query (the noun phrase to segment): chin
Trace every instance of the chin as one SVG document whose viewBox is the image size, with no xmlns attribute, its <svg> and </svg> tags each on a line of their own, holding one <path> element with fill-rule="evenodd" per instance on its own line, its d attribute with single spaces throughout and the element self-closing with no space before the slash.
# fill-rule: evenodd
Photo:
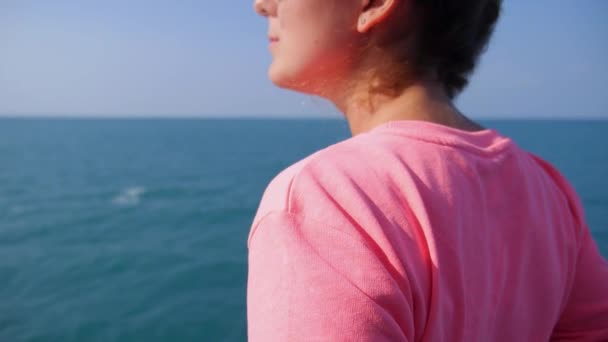
<svg viewBox="0 0 608 342">
<path fill-rule="evenodd" d="M 285 65 L 275 60 L 270 66 L 268 72 L 268 76 L 272 83 L 281 88 L 291 88 L 290 85 L 294 83 L 294 77 L 293 73 L 289 72 L 289 68 Z"/>
<path fill-rule="evenodd" d="M 295 91 L 312 95 L 316 95 L 315 88 L 312 82 L 302 75 L 304 73 L 291 70 L 285 65 L 274 62 L 272 63 L 268 71 L 268 76 L 273 84 L 280 88 Z M 295 70 L 297 68 L 291 68 Z"/>
<path fill-rule="evenodd" d="M 284 88 L 288 82 L 287 81 L 288 78 L 285 76 L 280 67 L 275 64 L 277 63 L 272 63 L 268 70 L 268 77 L 274 85 L 278 86 L 279 87 Z"/>
</svg>

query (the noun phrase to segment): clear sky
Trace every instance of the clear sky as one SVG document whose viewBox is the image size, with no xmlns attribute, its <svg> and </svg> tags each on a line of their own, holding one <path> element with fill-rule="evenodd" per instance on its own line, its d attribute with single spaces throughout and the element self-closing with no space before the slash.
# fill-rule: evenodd
<svg viewBox="0 0 608 342">
<path fill-rule="evenodd" d="M 240 117 L 249 116 L 294 117 L 341 116 L 332 106 L 322 100 L 277 89 L 265 77 L 270 58 L 267 48 L 266 22 L 252 11 L 252 1 L 166 0 L 0 0 L 0 114 L 13 116 L 34 115 L 63 115 L 108 116 L 124 115 Z M 458 100 L 459 107 L 472 117 L 581 117 L 608 118 L 608 0 L 505 0 L 503 13 L 493 40 L 468 88 Z"/>
</svg>

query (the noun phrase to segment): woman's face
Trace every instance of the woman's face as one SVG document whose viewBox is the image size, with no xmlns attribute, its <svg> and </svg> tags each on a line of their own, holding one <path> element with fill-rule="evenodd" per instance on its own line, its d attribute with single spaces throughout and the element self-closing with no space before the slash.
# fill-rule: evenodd
<svg viewBox="0 0 608 342">
<path fill-rule="evenodd" d="M 318 95 L 322 95 L 330 89 L 337 86 L 336 81 L 343 80 L 349 71 L 360 44 L 361 36 L 357 31 L 357 22 L 359 18 L 362 2 L 357 0 L 255 0 L 254 5 L 255 11 L 269 19 L 269 48 L 273 58 L 269 71 L 269 76 L 273 83 L 281 87 Z"/>
</svg>

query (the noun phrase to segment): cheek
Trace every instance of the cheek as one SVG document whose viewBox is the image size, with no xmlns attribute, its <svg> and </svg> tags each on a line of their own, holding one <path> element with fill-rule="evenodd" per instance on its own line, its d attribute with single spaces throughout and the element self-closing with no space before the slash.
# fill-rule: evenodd
<svg viewBox="0 0 608 342">
<path fill-rule="evenodd" d="M 304 60 L 317 54 L 322 51 L 322 47 L 326 45 L 326 41 L 331 41 L 331 38 L 322 33 L 327 30 L 328 24 L 322 16 L 316 15 L 311 9 L 312 6 L 285 6 L 282 12 L 279 13 L 279 23 L 286 54 L 289 54 L 291 59 Z"/>
<path fill-rule="evenodd" d="M 354 27 L 350 27 L 351 18 L 345 12 L 343 8 L 339 8 L 330 0 L 290 0 L 283 2 L 278 14 L 281 40 L 274 54 L 275 60 L 270 74 L 274 81 L 281 81 L 281 77 L 285 80 L 302 83 L 310 82 L 312 78 L 316 78 L 327 75 L 328 72 L 336 72 L 343 67 L 349 53 L 348 47 L 352 45 Z"/>
</svg>

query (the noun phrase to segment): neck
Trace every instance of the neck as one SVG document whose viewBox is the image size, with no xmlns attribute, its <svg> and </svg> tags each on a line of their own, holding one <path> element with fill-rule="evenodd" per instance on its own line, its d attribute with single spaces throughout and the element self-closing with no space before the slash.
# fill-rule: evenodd
<svg viewBox="0 0 608 342">
<path fill-rule="evenodd" d="M 381 124 L 396 120 L 424 120 L 468 131 L 475 131 L 484 129 L 483 127 L 467 118 L 457 110 L 441 86 L 436 82 L 420 80 L 410 83 L 399 92 L 391 95 L 384 93 L 370 93 L 366 85 L 361 83 L 334 103 L 344 114 L 348 122 L 353 136 L 368 131 Z"/>
</svg>

